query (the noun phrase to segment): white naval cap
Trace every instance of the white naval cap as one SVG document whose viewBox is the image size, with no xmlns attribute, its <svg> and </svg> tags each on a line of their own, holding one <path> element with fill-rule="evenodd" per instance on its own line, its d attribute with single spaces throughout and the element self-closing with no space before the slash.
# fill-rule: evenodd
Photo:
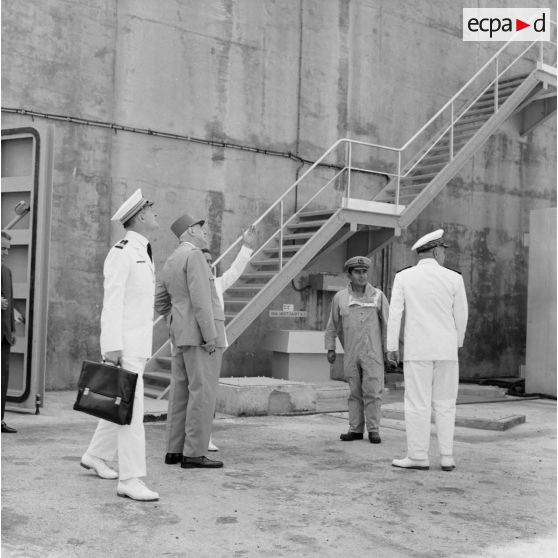
<svg viewBox="0 0 558 558">
<path fill-rule="evenodd" d="M 422 237 L 416 241 L 414 245 L 412 246 L 412 250 L 416 250 L 418 254 L 419 253 L 429 250 L 437 246 L 447 247 L 447 245 L 443 242 L 442 238 L 444 234 L 444 229 L 437 229 L 437 230 L 427 234 Z"/>
<path fill-rule="evenodd" d="M 111 221 L 119 221 L 123 225 L 145 207 L 153 205 L 153 202 L 150 201 L 143 197 L 141 189 L 137 189 L 119 208 L 114 214 L 111 219 Z"/>
</svg>

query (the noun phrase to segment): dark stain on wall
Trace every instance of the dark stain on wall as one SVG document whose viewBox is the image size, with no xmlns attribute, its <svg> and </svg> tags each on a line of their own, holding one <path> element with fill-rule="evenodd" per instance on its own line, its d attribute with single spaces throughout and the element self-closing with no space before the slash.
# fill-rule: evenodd
<svg viewBox="0 0 558 558">
<path fill-rule="evenodd" d="M 207 225 L 210 231 L 210 249 L 212 253 L 217 255 L 221 253 L 222 233 L 222 220 L 225 207 L 224 195 L 222 192 L 214 191 L 207 191 L 206 204 Z"/>
</svg>

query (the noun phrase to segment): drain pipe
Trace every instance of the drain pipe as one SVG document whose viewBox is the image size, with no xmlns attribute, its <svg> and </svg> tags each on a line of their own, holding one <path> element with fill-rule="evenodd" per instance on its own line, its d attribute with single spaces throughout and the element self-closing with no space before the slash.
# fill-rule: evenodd
<svg viewBox="0 0 558 558">
<path fill-rule="evenodd" d="M 299 7 L 299 48 L 298 71 L 297 102 L 297 111 L 296 134 L 295 152 L 296 156 L 300 155 L 299 151 L 300 147 L 300 129 L 301 107 L 301 93 L 302 75 L 303 31 L 303 8 L 304 0 L 300 0 Z M 294 212 L 296 213 L 298 209 L 298 184 L 296 185 L 294 194 L 295 198 L 294 203 Z M 295 180 L 298 180 L 300 172 L 304 165 L 302 161 L 297 168 L 295 174 Z"/>
</svg>

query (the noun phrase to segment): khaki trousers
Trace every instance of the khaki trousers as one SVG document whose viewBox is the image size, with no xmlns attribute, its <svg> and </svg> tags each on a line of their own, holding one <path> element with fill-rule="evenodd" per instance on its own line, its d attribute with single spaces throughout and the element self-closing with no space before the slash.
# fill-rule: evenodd
<svg viewBox="0 0 558 558">
<path fill-rule="evenodd" d="M 122 367 L 132 372 L 136 372 L 138 376 L 135 393 L 131 425 L 120 425 L 100 419 L 87 451 L 91 455 L 107 461 L 114 461 L 118 456 L 119 479 L 124 480 L 146 476 L 146 463 L 145 434 L 143 421 L 144 417 L 144 404 L 143 373 L 147 358 L 122 357 Z"/>
<path fill-rule="evenodd" d="M 171 371 L 171 380 L 167 418 L 167 453 L 181 453 L 185 456 L 192 457 L 198 457 L 206 455 L 212 427 L 223 349 L 218 347 L 214 353 L 210 354 L 199 346 L 184 346 L 175 348 L 172 358 Z"/>
<path fill-rule="evenodd" d="M 428 459 L 431 425 L 431 409 L 434 409 L 437 436 L 440 455 L 452 456 L 453 452 L 453 442 L 455 422 L 456 402 L 459 379 L 459 369 L 457 361 L 404 361 L 405 396 L 404 403 L 408 453 L 409 458 L 419 460 Z"/>
</svg>

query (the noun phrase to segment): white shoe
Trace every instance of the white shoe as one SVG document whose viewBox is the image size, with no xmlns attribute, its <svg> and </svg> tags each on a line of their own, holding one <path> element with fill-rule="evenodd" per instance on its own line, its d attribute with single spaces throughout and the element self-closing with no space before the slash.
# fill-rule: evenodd
<svg viewBox="0 0 558 558">
<path fill-rule="evenodd" d="M 400 468 L 412 469 L 421 470 L 429 470 L 429 462 L 427 459 L 423 460 L 416 460 L 406 457 L 402 459 L 394 459 L 392 462 L 392 466 Z"/>
<path fill-rule="evenodd" d="M 452 456 L 441 456 L 441 469 L 444 471 L 451 471 L 455 468 L 455 464 L 454 460 Z"/>
<path fill-rule="evenodd" d="M 211 438 L 210 439 L 208 446 L 208 451 L 212 452 L 216 452 L 220 450 L 219 449 L 213 442 Z"/>
<path fill-rule="evenodd" d="M 122 481 L 119 481 L 117 489 L 117 495 L 121 497 L 127 497 L 134 500 L 143 501 L 154 501 L 159 499 L 159 493 L 152 491 L 138 478 L 133 478 Z"/>
<path fill-rule="evenodd" d="M 113 469 L 108 466 L 105 461 L 99 458 L 92 456 L 86 452 L 82 457 L 80 463 L 81 467 L 89 470 L 93 470 L 100 478 L 107 479 L 114 479 L 118 478 L 118 473 Z"/>
</svg>

